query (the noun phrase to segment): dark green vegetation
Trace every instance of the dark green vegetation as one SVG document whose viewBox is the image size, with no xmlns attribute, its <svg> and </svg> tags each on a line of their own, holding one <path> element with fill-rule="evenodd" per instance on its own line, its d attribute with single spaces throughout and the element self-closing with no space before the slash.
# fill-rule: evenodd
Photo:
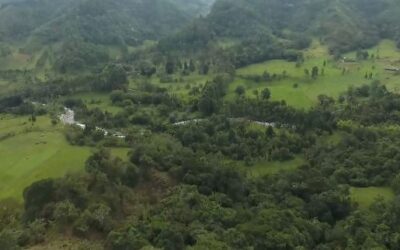
<svg viewBox="0 0 400 250">
<path fill-rule="evenodd" d="M 179 8 L 188 13 L 191 13 L 199 15 L 207 15 L 211 8 L 211 7 L 215 1 L 216 0 L 168 0 L 173 4 L 174 4 Z"/>
<path fill-rule="evenodd" d="M 395 0 L 375 1 L 360 0 L 344 1 L 317 0 L 313 1 L 305 0 L 270 0 L 266 1 L 254 0 L 245 1 L 237 0 L 222 0 L 216 2 L 208 16 L 195 22 L 190 26 L 179 33 L 161 42 L 161 47 L 169 51 L 175 49 L 193 52 L 200 50 L 214 50 L 223 47 L 226 55 L 235 66 L 242 66 L 270 59 L 285 59 L 294 61 L 301 60 L 298 50 L 307 47 L 311 41 L 310 37 L 315 37 L 329 46 L 331 53 L 338 56 L 342 53 L 352 50 L 367 48 L 376 44 L 382 38 L 388 38 L 400 41 L 398 12 L 400 8 L 400 4 Z"/>
<path fill-rule="evenodd" d="M 399 249 L 400 201 L 400 97 L 399 88 L 400 50 L 396 48 L 399 37 L 399 2 L 392 0 L 333 0 L 217 0 L 210 11 L 212 1 L 144 0 L 0 1 L 0 162 L 0 249 L 97 249 L 124 250 L 147 249 L 321 249 Z"/>
<path fill-rule="evenodd" d="M 398 203 L 389 187 L 398 193 L 398 152 L 396 144 L 399 139 L 398 118 L 400 96 L 389 92 L 379 82 L 348 90 L 341 99 L 337 100 L 321 97 L 320 104 L 307 113 L 297 111 L 266 99 L 255 102 L 247 99 L 235 103 L 235 109 L 246 109 L 249 116 L 260 119 L 267 118 L 266 114 L 258 113 L 256 106 L 280 108 L 276 118 L 284 117 L 291 125 L 278 122 L 275 128 L 263 126 L 239 119 L 233 119 L 220 115 L 185 126 L 149 127 L 149 133 L 134 133 L 124 141 L 132 148 L 128 159 L 115 158 L 103 148 L 87 159 L 84 173 L 71 175 L 58 179 L 48 179 L 35 183 L 24 191 L 25 209 L 18 214 L 4 209 L 4 217 L 11 213 L 27 226 L 18 226 L 7 220 L 2 222 L 4 240 L 11 244 L 9 236 L 14 235 L 16 242 L 23 246 L 45 242 L 48 233 L 54 230 L 67 234 L 71 229 L 74 236 L 80 238 L 91 238 L 95 235 L 103 235 L 105 248 L 114 249 L 137 249 L 150 245 L 172 249 L 192 248 L 231 249 L 240 249 L 252 246 L 258 249 L 285 249 L 300 246 L 307 248 L 333 249 L 351 246 L 349 242 L 359 245 L 367 244 L 396 249 L 398 245 L 395 240 L 382 240 L 383 234 L 390 239 L 395 238 L 398 223 L 392 219 L 398 214 Z M 378 230 L 381 225 L 388 229 L 385 233 Z M 7 208 L 13 204 L 5 200 L 4 207 Z M 363 230 L 363 236 L 358 235 L 359 230 Z M 269 165 L 276 165 L 269 172 Z M 382 201 L 376 193 L 382 193 Z M 140 125 L 147 127 L 143 120 Z M 294 160 L 301 156 L 303 160 Z"/>
<path fill-rule="evenodd" d="M 171 1 L 161 1 L 157 0 L 151 1 L 126 0 L 117 2 L 113 1 L 99 1 L 95 0 L 87 1 L 78 0 L 58 1 L 51 1 L 41 0 L 37 1 L 10 2 L 2 7 L 1 20 L 1 26 L 2 40 L 7 41 L 26 38 L 47 44 L 59 42 L 71 38 L 81 38 L 86 42 L 100 44 L 110 44 L 115 45 L 119 43 L 130 45 L 134 45 L 148 39 L 154 39 L 171 32 L 171 29 L 176 29 L 181 22 L 181 26 L 190 19 L 190 13 L 179 11 L 178 7 Z M 17 14 L 25 16 L 24 20 L 16 18 Z"/>
<path fill-rule="evenodd" d="M 185 5 L 187 8 L 181 8 L 179 4 L 173 1 L 155 0 L 150 1 L 132 0 L 115 1 L 105 0 L 60 0 L 50 1 L 46 0 L 32 1 L 10 1 L 2 6 L 0 10 L 0 41 L 10 54 L 14 54 L 12 49 L 13 45 L 18 44 L 19 48 L 18 52 L 25 55 L 39 69 L 50 67 L 62 72 L 71 71 L 106 63 L 114 55 L 110 52 L 115 51 L 122 55 L 129 51 L 134 46 L 142 45 L 145 40 L 156 40 L 183 27 L 199 13 L 206 13 L 211 1 L 203 1 Z"/>
</svg>

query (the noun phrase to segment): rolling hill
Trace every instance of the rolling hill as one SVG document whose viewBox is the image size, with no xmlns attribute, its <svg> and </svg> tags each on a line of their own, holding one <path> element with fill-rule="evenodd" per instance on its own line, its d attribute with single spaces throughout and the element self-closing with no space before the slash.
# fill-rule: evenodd
<svg viewBox="0 0 400 250">
<path fill-rule="evenodd" d="M 303 46 L 292 46 L 300 41 L 299 37 L 317 37 L 329 46 L 332 53 L 341 53 L 360 48 L 365 48 L 375 45 L 382 38 L 400 40 L 400 25 L 398 13 L 400 9 L 400 2 L 392 0 L 386 0 L 370 2 L 363 0 L 339 0 L 335 1 L 321 0 L 251 0 L 247 1 L 233 0 L 218 0 L 213 6 L 208 16 L 199 20 L 176 36 L 171 39 L 175 45 L 184 48 L 187 44 L 192 43 L 193 38 L 202 37 L 208 39 L 200 44 L 204 47 L 208 46 L 210 42 L 227 39 L 241 42 L 261 35 L 268 36 L 277 43 L 286 43 L 286 47 L 301 47 Z"/>
<path fill-rule="evenodd" d="M 0 0 L 0 250 L 87 249 L 124 250 L 164 249 L 168 250 L 235 249 L 400 249 L 400 84 L 400 3 L 395 0 Z"/>
<path fill-rule="evenodd" d="M 156 39 L 172 31 L 184 26 L 190 19 L 190 14 L 182 10 L 170 2 L 158 0 L 149 1 L 133 0 L 114 1 L 106 0 L 92 0 L 88 1 L 76 0 L 59 1 L 37 0 L 33 1 L 14 2 L 4 5 L 0 12 L 0 32 L 2 40 L 9 41 L 31 39 L 47 44 L 62 41 L 72 36 L 81 38 L 88 42 L 98 44 L 117 44 L 121 42 L 134 45 L 148 39 Z"/>
<path fill-rule="evenodd" d="M 190 14 L 200 15 L 204 15 L 208 14 L 215 0 L 169 0 L 184 11 Z"/>
<path fill-rule="evenodd" d="M 178 0 L 153 0 L 149 1 L 137 0 L 122 0 L 118 1 L 108 0 L 2 0 L 0 11 L 0 57 L 11 56 L 5 61 L 11 61 L 15 57 L 21 55 L 31 58 L 32 64 L 38 68 L 42 68 L 49 64 L 51 68 L 64 72 L 94 66 L 108 62 L 110 58 L 111 50 L 118 50 L 119 54 L 128 52 L 128 47 L 140 46 L 147 40 L 158 40 L 184 27 L 197 16 L 208 12 L 213 0 L 194 0 L 185 2 Z"/>
</svg>

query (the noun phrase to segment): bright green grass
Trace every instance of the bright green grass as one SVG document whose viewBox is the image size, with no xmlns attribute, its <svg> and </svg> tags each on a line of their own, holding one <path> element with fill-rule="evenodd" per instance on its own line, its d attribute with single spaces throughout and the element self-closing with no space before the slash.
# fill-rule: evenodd
<svg viewBox="0 0 400 250">
<path fill-rule="evenodd" d="M 326 144 L 331 145 L 336 145 L 340 143 L 345 135 L 343 132 L 339 131 L 336 131 L 332 134 L 324 134 L 318 137 L 317 140 L 318 143 Z"/>
<path fill-rule="evenodd" d="M 380 60 L 391 60 L 395 59 L 393 62 L 396 61 L 396 57 L 400 57 L 400 51 L 394 47 L 396 47 L 396 46 L 395 42 L 390 40 L 382 40 L 378 45 L 372 48 L 368 49 L 368 51 L 370 55 L 374 54 L 376 57 L 380 57 L 379 61 Z M 348 53 L 344 56 L 355 58 L 356 56 L 356 52 L 350 52 L 352 53 Z"/>
<path fill-rule="evenodd" d="M 352 200 L 360 206 L 360 208 L 367 208 L 378 198 L 382 198 L 386 201 L 390 201 L 394 199 L 395 195 L 393 191 L 390 188 L 386 187 L 376 187 L 358 188 L 352 187 L 350 190 L 350 195 Z"/>
<path fill-rule="evenodd" d="M 222 38 L 224 39 L 220 39 L 217 43 L 217 46 L 221 48 L 226 49 L 230 48 L 238 44 L 240 42 L 230 38 Z"/>
<path fill-rule="evenodd" d="M 20 117 L 2 116 L 0 120 L 0 136 L 11 132 L 15 135 L 0 141 L 0 199 L 10 197 L 20 200 L 24 189 L 32 183 L 38 180 L 55 177 L 61 177 L 69 172 L 83 171 L 85 161 L 95 149 L 87 147 L 81 147 L 71 146 L 66 140 L 61 130 L 61 126 L 52 126 L 49 118 L 45 117 L 38 117 L 36 123 L 32 126 L 27 117 Z M 112 149 L 112 153 L 116 156 L 127 159 L 127 152 L 130 150 L 123 148 Z"/>
<path fill-rule="evenodd" d="M 56 131 L 60 128 L 51 126 L 51 122 L 50 118 L 46 117 L 37 117 L 36 123 L 32 124 L 29 120 L 29 116 L 20 116 L 4 115 L 0 115 L 0 136 L 10 133 L 18 134 L 33 131 L 42 131 L 51 132 Z"/>
<path fill-rule="evenodd" d="M 332 61 L 326 48 L 314 42 L 310 49 L 305 52 L 305 63 L 299 67 L 296 67 L 295 63 L 282 60 L 273 60 L 262 63 L 251 65 L 237 70 L 238 76 L 229 88 L 228 100 L 236 98 L 234 90 L 241 85 L 247 88 L 246 96 L 254 96 L 252 91 L 257 90 L 260 92 L 264 88 L 268 87 L 271 91 L 273 100 L 285 100 L 288 104 L 297 108 L 302 108 L 307 109 L 315 105 L 318 95 L 324 94 L 333 97 L 337 97 L 351 86 L 359 86 L 371 81 L 364 78 L 366 72 L 372 72 L 375 78 L 388 86 L 391 90 L 400 91 L 400 76 L 385 71 L 384 68 L 391 65 L 398 66 L 399 62 L 400 52 L 395 46 L 394 42 L 385 40 L 370 51 L 379 51 L 380 56 L 379 59 L 372 60 L 372 59 L 356 63 L 350 63 L 336 62 Z M 282 80 L 277 80 L 270 82 L 262 82 L 258 83 L 241 78 L 240 76 L 251 75 L 262 75 L 266 70 L 271 74 L 281 74 L 285 70 L 288 77 Z M 311 79 L 305 75 L 304 70 L 307 69 L 311 72 L 312 66 L 317 66 L 322 70 L 324 60 L 328 63 L 324 70 L 326 72 L 315 80 Z M 348 57 L 354 57 L 354 53 L 346 55 Z M 346 69 L 346 74 L 342 74 L 343 67 Z M 294 88 L 294 84 L 298 84 L 298 88 Z"/>
<path fill-rule="evenodd" d="M 189 100 L 190 98 L 189 93 L 192 87 L 197 86 L 201 89 L 207 81 L 211 81 L 215 76 L 215 74 L 202 75 L 197 73 L 192 73 L 191 75 L 185 76 L 178 74 L 171 75 L 172 80 L 178 79 L 178 82 L 173 81 L 169 82 L 161 82 L 159 76 L 154 76 L 147 80 L 152 83 L 160 87 L 167 89 L 169 93 L 175 95 L 183 100 Z M 134 91 L 137 87 L 138 81 L 131 80 L 129 88 Z M 138 80 L 141 81 L 143 80 Z"/>
<path fill-rule="evenodd" d="M 275 161 L 271 162 L 265 161 L 258 162 L 254 165 L 248 167 L 243 165 L 239 168 L 245 169 L 247 173 L 249 178 L 261 177 L 267 175 L 275 174 L 280 172 L 281 171 L 289 171 L 294 170 L 301 165 L 304 164 L 304 159 L 299 156 L 294 159 L 290 161 L 283 162 Z"/>
<path fill-rule="evenodd" d="M 24 188 L 33 182 L 42 179 L 52 177 L 60 177 L 69 172 L 73 172 L 82 170 L 85 160 L 90 154 L 90 148 L 85 148 L 73 147 L 68 144 L 61 133 L 53 132 L 46 133 L 44 132 L 31 132 L 33 133 L 22 134 L 3 141 L 0 145 L 1 172 L 0 177 L 0 198 L 13 197 L 21 198 L 22 192 Z"/>
<path fill-rule="evenodd" d="M 90 93 L 82 93 L 71 96 L 73 98 L 75 98 L 82 99 L 88 107 L 92 109 L 94 108 L 98 108 L 103 111 L 106 111 L 110 113 L 115 114 L 121 112 L 123 109 L 121 107 L 115 106 L 111 102 L 109 94 L 92 92 Z"/>
</svg>

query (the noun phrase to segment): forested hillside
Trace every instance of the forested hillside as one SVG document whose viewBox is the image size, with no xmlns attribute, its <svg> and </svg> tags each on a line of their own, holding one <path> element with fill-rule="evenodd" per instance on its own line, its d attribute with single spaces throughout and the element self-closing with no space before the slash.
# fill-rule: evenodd
<svg viewBox="0 0 400 250">
<path fill-rule="evenodd" d="M 12 1 L 3 5 L 0 11 L 0 41 L 4 43 L 3 47 L 18 45 L 19 51 L 29 55 L 36 55 L 41 58 L 39 65 L 50 64 L 52 68 L 60 72 L 72 71 L 105 63 L 109 58 L 108 47 L 118 48 L 125 55 L 129 48 L 141 45 L 148 40 L 154 41 L 167 35 L 172 34 L 189 23 L 194 18 L 201 13 L 206 12 L 209 6 L 209 1 L 200 2 L 196 4 L 190 3 L 184 8 L 174 1 L 154 0 L 150 1 L 130 0 L 113 1 L 109 0 L 56 0 L 52 1 L 46 0 L 38 0 L 28 1 Z"/>
<path fill-rule="evenodd" d="M 247 47 L 248 43 L 254 44 L 258 50 L 266 50 L 261 44 L 268 41 L 274 49 L 282 50 L 282 47 L 296 49 L 308 46 L 307 37 L 315 37 L 328 44 L 333 54 L 338 54 L 359 48 L 366 48 L 376 44 L 381 38 L 391 38 L 400 42 L 399 23 L 399 18 L 397 14 L 400 8 L 399 2 L 391 0 L 369 2 L 364 0 L 345 1 L 311 0 L 270 0 L 266 1 L 254 0 L 245 1 L 235 0 L 219 0 L 213 7 L 210 14 L 205 18 L 200 20 L 183 31 L 177 36 L 173 35 L 169 40 L 165 41 L 165 45 L 170 45 L 168 49 L 178 48 L 182 49 L 197 49 L 209 46 L 211 42 L 231 40 L 235 44 L 245 43 L 242 47 Z"/>
<path fill-rule="evenodd" d="M 40 1 L 26 1 L 18 3 L 9 4 L 2 8 L 0 16 L 2 18 L 0 29 L 3 39 L 13 39 L 34 38 L 45 44 L 62 41 L 69 37 L 79 37 L 84 39 L 85 41 L 97 44 L 117 44 L 123 42 L 130 44 L 136 44 L 144 40 L 158 38 L 179 28 L 184 26 L 186 22 L 190 19 L 190 13 L 181 11 L 174 3 L 159 0 L 147 1 L 130 0 L 118 1 L 99 1 L 95 0 L 87 1 L 75 0 L 57 1 L 38 0 Z M 23 19 L 17 18 L 23 16 Z"/>
<path fill-rule="evenodd" d="M 0 250 L 156 250 L 309 250 L 400 249 L 400 1 L 394 0 L 0 0 Z"/>
<path fill-rule="evenodd" d="M 189 13 L 192 13 L 198 15 L 207 15 L 210 10 L 212 5 L 215 1 L 216 0 L 170 0 L 171 2 L 175 4 L 180 8 Z"/>
</svg>

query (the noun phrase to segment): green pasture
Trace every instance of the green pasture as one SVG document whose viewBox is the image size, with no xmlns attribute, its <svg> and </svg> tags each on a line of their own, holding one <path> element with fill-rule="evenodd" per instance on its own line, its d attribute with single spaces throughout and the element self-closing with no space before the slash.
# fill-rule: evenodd
<svg viewBox="0 0 400 250">
<path fill-rule="evenodd" d="M 162 81 L 159 76 L 152 76 L 151 78 L 131 80 L 129 87 L 131 91 L 136 91 L 137 87 L 140 82 L 147 81 L 160 87 L 167 89 L 169 93 L 175 95 L 180 98 L 184 100 L 190 100 L 189 93 L 193 87 L 197 87 L 201 90 L 207 81 L 211 81 L 215 76 L 215 74 L 210 73 L 207 75 L 202 75 L 197 73 L 193 73 L 187 76 L 177 73 L 172 75 L 167 78 L 171 78 L 167 81 Z"/>
<path fill-rule="evenodd" d="M 4 57 L 0 57 L 0 69 L 5 70 L 14 70 L 18 69 L 21 70 L 26 69 L 30 70 L 35 69 L 36 65 L 37 62 L 42 55 L 46 49 L 47 48 L 43 48 L 34 52 L 27 52 L 21 49 L 25 47 L 25 45 L 23 44 L 16 44 L 12 45 L 8 44 L 7 46 L 11 49 L 11 53 L 8 55 Z"/>
<path fill-rule="evenodd" d="M 2 69 L 28 69 L 32 67 L 33 67 L 34 63 L 33 57 L 31 55 L 25 54 L 18 52 L 14 52 L 8 56 L 4 57 L 0 57 L 0 64 Z"/>
<path fill-rule="evenodd" d="M 377 200 L 375 199 L 382 199 L 385 201 L 389 201 L 393 200 L 395 196 L 394 192 L 390 188 L 386 187 L 373 187 L 359 188 L 353 187 L 351 188 L 350 189 L 350 196 L 353 202 L 355 202 L 361 208 L 367 208 Z"/>
<path fill-rule="evenodd" d="M 279 161 L 260 161 L 251 166 L 247 166 L 243 163 L 239 163 L 238 167 L 246 172 L 248 177 L 251 178 L 255 178 L 273 174 L 276 174 L 282 171 L 290 171 L 294 170 L 303 164 L 305 163 L 304 159 L 300 156 L 298 156 L 292 160 L 288 161 L 281 162 Z"/>
<path fill-rule="evenodd" d="M 255 97 L 253 92 L 256 90 L 260 92 L 265 88 L 269 88 L 272 93 L 272 100 L 285 100 L 288 104 L 297 108 L 302 108 L 307 109 L 313 106 L 316 102 L 318 96 L 322 94 L 334 97 L 337 97 L 351 86 L 358 86 L 375 80 L 379 80 L 393 90 L 400 90 L 400 76 L 384 70 L 389 66 L 400 66 L 400 52 L 392 41 L 384 40 L 375 47 L 370 49 L 369 53 L 375 55 L 380 54 L 373 59 L 351 62 L 340 60 L 335 62 L 328 53 L 327 48 L 315 42 L 309 49 L 305 51 L 305 62 L 297 67 L 295 62 L 290 62 L 282 60 L 273 60 L 262 63 L 251 65 L 237 70 L 237 76 L 234 82 L 230 85 L 229 90 L 228 99 L 236 98 L 235 89 L 239 86 L 244 86 L 246 89 L 246 95 L 250 97 Z M 270 74 L 287 75 L 281 79 L 278 79 L 267 82 L 263 81 L 259 82 L 252 81 L 244 78 L 250 75 L 261 75 L 266 71 Z M 315 80 L 305 74 L 306 68 L 310 73 L 314 66 L 318 66 L 320 74 Z M 351 59 L 355 58 L 355 52 L 344 55 Z M 365 73 L 374 75 L 372 79 L 365 79 Z M 325 74 L 321 74 L 323 68 Z"/>
<path fill-rule="evenodd" d="M 27 117 L 0 116 L 0 199 L 11 197 L 20 200 L 24 189 L 35 181 L 47 178 L 60 177 L 70 172 L 82 171 L 86 160 L 95 149 L 88 147 L 81 147 L 71 146 L 66 140 L 62 132 L 62 125 L 52 126 L 51 121 L 49 117 L 38 117 L 36 122 L 32 125 Z M 122 157 L 126 157 L 129 150 L 122 148 L 120 149 L 112 149 L 112 153 L 116 156 Z"/>
<path fill-rule="evenodd" d="M 105 112 L 106 111 L 113 114 L 116 114 L 124 110 L 120 107 L 113 105 L 110 98 L 110 95 L 106 93 L 101 93 L 91 92 L 89 93 L 82 93 L 71 96 L 69 96 L 69 98 L 73 98 L 80 99 L 86 104 L 88 108 L 92 109 L 97 108 Z"/>
</svg>

